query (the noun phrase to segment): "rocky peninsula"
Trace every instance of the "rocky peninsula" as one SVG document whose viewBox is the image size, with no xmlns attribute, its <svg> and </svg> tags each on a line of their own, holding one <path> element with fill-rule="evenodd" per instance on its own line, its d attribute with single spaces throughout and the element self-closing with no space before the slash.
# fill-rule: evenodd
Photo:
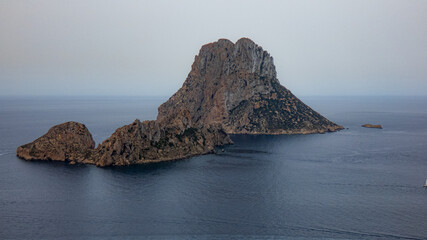
<svg viewBox="0 0 427 240">
<path fill-rule="evenodd" d="M 204 45 L 195 59 L 190 72 L 182 87 L 167 101 L 158 108 L 158 115 L 156 120 L 142 122 L 137 120 L 130 124 L 117 129 L 114 134 L 96 147 L 91 135 L 87 128 L 81 123 L 69 122 L 54 126 L 46 134 L 32 142 L 17 148 L 17 156 L 26 160 L 47 160 L 94 164 L 98 166 L 119 166 L 180 159 L 213 152 L 214 148 L 232 143 L 228 134 L 303 134 L 333 132 L 344 128 L 330 121 L 306 105 L 296 97 L 278 81 L 272 56 L 248 38 L 243 38 L 234 43 L 225 39 Z"/>
</svg>

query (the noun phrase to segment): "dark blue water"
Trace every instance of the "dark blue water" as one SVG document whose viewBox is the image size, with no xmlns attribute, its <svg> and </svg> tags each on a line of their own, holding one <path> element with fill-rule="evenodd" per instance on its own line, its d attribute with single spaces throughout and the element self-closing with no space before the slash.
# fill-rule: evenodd
<svg viewBox="0 0 427 240">
<path fill-rule="evenodd" d="M 118 127 L 130 123 L 135 119 L 154 119 L 157 113 L 156 107 L 166 99 L 126 98 L 32 98 L 0 98 L 0 239 L 247 239 L 427 239 L 427 190 L 422 187 L 427 177 L 427 98 L 356 98 L 342 97 L 338 98 L 301 98 L 308 104 L 332 120 L 348 128 L 338 133 L 285 136 L 233 136 L 235 144 L 216 155 L 208 155 L 172 162 L 115 168 L 99 168 L 92 166 L 76 166 L 52 162 L 26 162 L 15 157 L 15 148 L 44 134 L 52 125 L 71 120 L 85 123 L 98 143 L 110 135 Z M 363 123 L 383 124 L 384 130 L 360 128 Z"/>
</svg>

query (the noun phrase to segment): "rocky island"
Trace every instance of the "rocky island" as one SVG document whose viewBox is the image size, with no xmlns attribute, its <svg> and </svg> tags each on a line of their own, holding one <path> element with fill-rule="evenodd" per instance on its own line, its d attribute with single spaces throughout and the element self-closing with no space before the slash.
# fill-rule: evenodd
<svg viewBox="0 0 427 240">
<path fill-rule="evenodd" d="M 93 164 L 100 166 L 118 166 L 172 160 L 213 152 L 215 147 L 233 143 L 227 134 L 303 134 L 333 132 L 344 128 L 330 121 L 306 105 L 278 82 L 272 56 L 248 38 L 243 38 L 234 43 L 225 39 L 204 45 L 196 56 L 190 72 L 182 87 L 167 101 L 158 108 L 158 115 L 156 120 L 142 122 L 137 120 L 130 124 L 117 129 L 113 135 L 96 147 L 88 129 L 82 123 L 68 122 L 52 127 L 46 134 L 32 142 L 17 148 L 17 156 L 26 160 L 49 160 Z"/>
<path fill-rule="evenodd" d="M 167 122 L 170 115 L 183 110 L 189 111 L 193 124 L 200 125 L 214 123 L 220 123 L 228 134 L 302 134 L 331 132 L 342 129 L 342 127 L 330 121 L 319 114 L 306 105 L 296 97 L 287 89 L 278 82 L 272 56 L 248 38 L 243 38 L 234 43 L 226 39 L 221 39 L 216 42 L 204 45 L 196 57 L 189 74 L 182 87 L 166 102 L 159 107 L 157 122 Z"/>
<path fill-rule="evenodd" d="M 95 143 L 90 132 L 83 124 L 75 122 L 66 122 L 52 127 L 46 134 L 32 142 L 19 147 L 18 146 L 17 153 L 18 157 L 28 160 L 55 160 L 75 162 L 82 162 L 89 158 L 95 146 Z"/>
</svg>

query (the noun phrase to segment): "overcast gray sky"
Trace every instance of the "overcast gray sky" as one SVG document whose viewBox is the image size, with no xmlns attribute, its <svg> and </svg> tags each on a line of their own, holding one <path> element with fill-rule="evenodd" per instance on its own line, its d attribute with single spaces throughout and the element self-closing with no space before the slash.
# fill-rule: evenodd
<svg viewBox="0 0 427 240">
<path fill-rule="evenodd" d="M 309 1 L 250 1 L 246 0 L 204 1 L 129 1 L 77 1 L 35 1 L 1 0 L 0 5 L 0 95 L 115 95 L 170 96 L 181 86 L 201 45 L 222 38 L 227 38 L 234 42 L 242 37 L 249 37 L 273 56 L 280 82 L 297 95 L 427 95 L 427 0 L 386 0 L 382 1 L 368 0 L 347 1 L 339 0 Z"/>
</svg>

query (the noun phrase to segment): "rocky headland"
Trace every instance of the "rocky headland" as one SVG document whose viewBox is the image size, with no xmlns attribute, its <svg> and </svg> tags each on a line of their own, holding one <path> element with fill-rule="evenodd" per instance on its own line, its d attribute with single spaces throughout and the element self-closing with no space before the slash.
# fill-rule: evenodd
<svg viewBox="0 0 427 240">
<path fill-rule="evenodd" d="M 223 38 L 216 42 L 204 45 L 195 59 L 190 72 L 182 87 L 166 102 L 159 107 L 157 119 L 152 121 L 137 121 L 117 129 L 114 134 L 96 147 L 91 135 L 87 128 L 81 123 L 69 122 L 54 126 L 46 134 L 32 142 L 17 148 L 17 157 L 28 160 L 41 160 L 70 161 L 70 163 L 86 163 L 101 166 L 118 166 L 172 160 L 213 152 L 215 147 L 233 143 L 227 134 L 303 134 L 333 132 L 344 128 L 330 121 L 306 105 L 279 83 L 272 57 L 258 45 L 248 38 L 243 38 L 234 43 Z"/>
</svg>

